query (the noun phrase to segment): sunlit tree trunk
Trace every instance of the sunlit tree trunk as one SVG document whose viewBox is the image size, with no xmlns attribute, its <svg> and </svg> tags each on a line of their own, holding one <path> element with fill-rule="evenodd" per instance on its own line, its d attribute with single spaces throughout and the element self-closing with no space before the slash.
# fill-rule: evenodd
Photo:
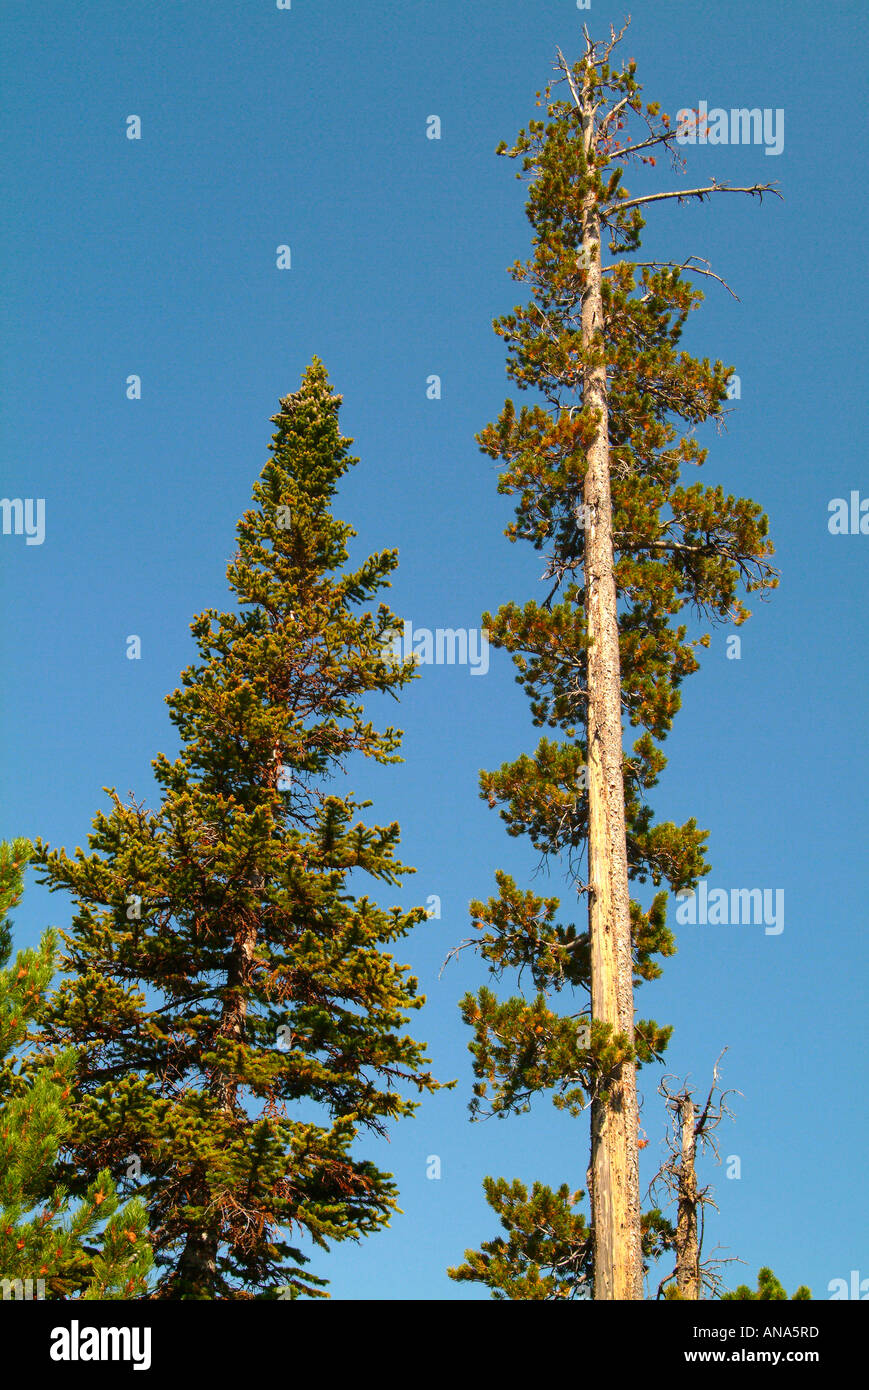
<svg viewBox="0 0 869 1390">
<path fill-rule="evenodd" d="M 589 640 L 587 681 L 589 908 L 592 1016 L 633 1041 L 634 1017 L 630 906 L 624 797 L 619 642 L 611 508 L 606 367 L 604 358 L 599 216 L 594 188 L 584 198 L 583 261 L 588 270 L 582 306 L 582 334 L 585 359 L 584 402 L 598 412 L 596 432 L 588 452 L 584 491 L 586 612 Z M 595 1298 L 606 1300 L 643 1298 L 643 1284 L 637 1144 L 638 1120 L 635 1065 L 626 1061 L 615 1071 L 606 1093 L 593 1101 L 591 1135 L 592 1214 L 595 1249 Z M 594 118 L 589 90 L 584 88 L 582 117 L 587 156 L 593 154 Z"/>
</svg>

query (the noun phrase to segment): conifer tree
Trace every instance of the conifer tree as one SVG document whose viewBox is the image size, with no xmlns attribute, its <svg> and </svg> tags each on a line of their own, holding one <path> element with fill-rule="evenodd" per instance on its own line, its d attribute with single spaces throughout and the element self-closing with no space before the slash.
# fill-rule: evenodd
<svg viewBox="0 0 869 1390">
<path fill-rule="evenodd" d="M 29 1050 L 31 1028 L 38 1020 L 55 968 L 55 937 L 49 930 L 37 948 L 18 951 L 12 966 L 10 910 L 22 896 L 24 868 L 33 851 L 26 839 L 0 843 L 0 1281 L 3 1298 L 128 1299 L 144 1291 L 152 1258 L 146 1230 L 146 1212 L 135 1198 L 120 1209 L 116 1188 L 107 1169 L 99 1172 L 87 1187 L 79 1204 L 72 1205 L 67 1191 L 57 1179 L 60 1152 L 70 1129 L 71 1092 L 76 1062 L 75 1050 L 67 1051 L 44 1065 Z"/>
<path fill-rule="evenodd" d="M 409 871 L 395 857 L 399 826 L 367 824 L 358 815 L 367 805 L 333 783 L 354 753 L 384 763 L 399 762 L 400 730 L 375 730 L 364 703 L 372 693 L 394 694 L 415 674 L 412 661 L 396 665 L 386 653 L 397 619 L 383 603 L 369 607 L 397 565 L 396 551 L 384 551 L 350 567 L 347 547 L 355 532 L 329 510 L 340 478 L 356 461 L 338 427 L 339 404 L 316 357 L 297 392 L 281 400 L 271 451 L 238 527 L 238 547 L 226 573 L 238 606 L 230 613 L 207 609 L 191 625 L 200 654 L 167 702 L 182 743 L 178 757 L 154 759 L 160 804 L 152 811 L 111 791 L 111 809 L 95 815 L 89 853 L 37 849 L 49 885 L 73 893 L 77 906 L 46 1041 L 55 1047 L 80 1046 L 75 1164 L 86 1175 L 105 1165 L 127 1170 L 148 1210 L 159 1277 L 157 1296 L 190 1299 L 321 1296 L 325 1280 L 303 1268 L 310 1260 L 292 1239 L 299 1232 L 321 1247 L 381 1229 L 397 1206 L 392 1177 L 355 1152 L 355 1141 L 417 1108 L 403 1091 L 434 1089 L 422 1046 L 404 1033 L 409 1011 L 421 1007 L 416 981 L 386 949 L 426 917 L 425 909 L 382 908 L 360 891 L 366 880 L 396 886 Z"/>
<path fill-rule="evenodd" d="M 660 1056 L 670 1030 L 634 1018 L 634 985 L 660 973 L 656 959 L 675 949 L 666 922 L 666 888 L 645 909 L 630 897 L 630 881 L 688 891 L 706 873 L 705 836 L 692 818 L 683 825 L 655 823 L 646 799 L 666 763 L 661 748 L 680 703 L 679 686 L 698 666 L 697 647 L 709 643 L 708 633 L 692 640 L 679 616 L 688 605 L 711 621 L 741 623 L 750 615 L 739 594 L 774 587 L 766 518 L 756 503 L 682 477 L 707 458 L 695 427 L 723 419 L 731 368 L 679 349 L 685 322 L 703 298 L 692 276 L 718 277 L 693 255 L 671 263 L 638 260 L 645 207 L 666 199 L 703 202 L 725 192 L 763 196 L 771 184 L 737 188 L 718 182 L 632 197 L 621 184 L 624 168 L 637 161 L 651 167 L 662 154 L 681 164 L 674 125 L 655 101 L 644 106 L 633 59 L 617 68 L 610 58 L 625 30 L 598 45 L 585 33 L 585 54 L 571 67 L 559 51 L 556 68 L 565 98 L 537 93 L 547 113 L 497 152 L 519 159 L 531 180 L 527 209 L 534 232 L 532 258 L 510 269 L 533 297 L 494 324 L 508 348 L 508 374 L 520 389 L 537 391 L 540 402 L 517 411 L 512 401 L 477 438 L 484 452 L 503 462 L 499 490 L 519 499 L 507 536 L 546 552 L 549 590 L 543 602 L 510 603 L 483 619 L 492 641 L 512 653 L 536 726 L 560 730 L 561 740 L 543 737 L 534 753 L 481 776 L 482 795 L 500 810 L 512 835 L 526 834 L 545 860 L 563 855 L 579 895 L 587 898 L 588 930 L 558 920 L 559 900 L 522 892 L 508 875 L 498 875 L 497 895 L 470 908 L 491 973 L 528 968 L 538 997 L 500 1002 L 486 988 L 462 1001 L 464 1017 L 474 1030 L 475 1111 L 486 1101 L 497 1114 L 526 1109 L 532 1095 L 545 1090 L 573 1114 L 590 1107 L 591 1159 L 588 1170 L 595 1298 L 638 1299 L 643 1297 L 643 1241 L 659 1239 L 651 1214 L 644 1235 L 639 1193 L 636 1067 Z M 553 1011 L 552 996 L 565 989 L 589 992 L 590 1010 Z M 626 752 L 623 721 L 643 732 Z"/>
</svg>

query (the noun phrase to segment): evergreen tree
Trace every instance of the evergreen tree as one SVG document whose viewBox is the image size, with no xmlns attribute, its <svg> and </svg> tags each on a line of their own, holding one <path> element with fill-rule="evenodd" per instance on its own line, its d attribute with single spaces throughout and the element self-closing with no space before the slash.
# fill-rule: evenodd
<svg viewBox="0 0 869 1390">
<path fill-rule="evenodd" d="M 752 1290 L 748 1285 L 740 1285 L 736 1290 L 722 1294 L 722 1300 L 786 1301 L 788 1296 L 783 1286 L 768 1267 L 763 1267 L 759 1270 L 757 1290 Z M 811 1290 L 806 1286 L 801 1284 L 789 1301 L 811 1301 Z"/>
<path fill-rule="evenodd" d="M 639 1199 L 636 1067 L 661 1055 L 670 1030 L 634 1018 L 634 985 L 659 975 L 658 958 L 675 950 L 665 919 L 666 888 L 645 909 L 630 897 L 630 881 L 689 891 L 707 871 L 704 834 L 695 823 L 655 823 L 646 799 L 666 763 L 661 748 L 680 703 L 679 686 L 698 666 L 697 647 L 709 643 L 708 633 L 692 640 L 679 616 L 688 605 L 711 621 L 743 622 L 749 614 L 738 592 L 770 589 L 776 583 L 765 516 L 755 503 L 682 478 L 683 469 L 702 465 L 707 455 L 693 432 L 705 421 L 722 421 L 731 368 L 679 349 L 686 320 L 703 296 L 690 277 L 713 274 L 694 257 L 667 263 L 637 261 L 645 206 L 665 199 L 700 200 L 730 191 L 761 196 L 770 185 L 736 188 L 720 183 L 631 197 L 620 182 L 626 165 L 668 154 L 680 164 L 675 128 L 656 102 L 643 106 L 633 60 L 617 69 L 609 60 L 622 34 L 595 45 L 586 32 L 584 57 L 571 68 L 559 51 L 556 67 L 566 98 L 537 94 L 548 113 L 498 152 L 520 159 L 531 180 L 527 209 L 534 232 L 532 258 L 510 272 L 530 288 L 532 300 L 494 323 L 508 347 L 508 374 L 519 388 L 538 391 L 542 402 L 518 411 L 509 399 L 499 418 L 477 437 L 483 451 L 504 464 L 498 489 L 519 499 L 507 535 L 548 553 L 549 592 L 543 602 L 510 603 L 483 619 L 493 642 L 512 653 L 537 726 L 560 730 L 560 740 L 543 737 L 534 753 L 481 776 L 482 796 L 499 809 L 512 835 L 526 834 L 545 860 L 563 856 L 578 893 L 587 898 L 588 930 L 558 920 L 559 900 L 522 892 L 508 875 L 498 875 L 496 897 L 470 905 L 491 974 L 528 967 L 538 996 L 500 1001 L 486 988 L 462 1001 L 464 1019 L 474 1029 L 475 1111 L 485 1102 L 498 1114 L 527 1109 L 532 1095 L 548 1090 L 572 1115 L 590 1107 L 591 1157 L 588 1174 L 596 1299 L 635 1299 L 643 1297 L 643 1222 Z M 586 991 L 591 1009 L 553 1010 L 553 995 Z M 642 733 L 625 753 L 623 719 Z M 603 264 L 603 237 L 612 259 Z"/>
<path fill-rule="evenodd" d="M 585 1298 L 590 1285 L 590 1248 L 589 1231 L 583 1214 L 575 1209 L 584 1193 L 571 1193 L 566 1184 L 556 1191 L 535 1181 L 530 1197 L 524 1183 L 488 1177 L 483 1181 L 487 1201 L 499 1217 L 507 1235 L 483 1243 L 480 1251 L 467 1250 L 466 1263 L 448 1272 L 456 1281 L 479 1282 L 490 1288 L 492 1298 L 498 1300 L 568 1300 Z"/>
<path fill-rule="evenodd" d="M 350 528 L 329 510 L 340 477 L 356 462 L 338 428 L 339 405 L 321 361 L 314 359 L 298 392 L 282 399 L 271 450 L 238 529 L 238 549 L 226 572 L 238 611 L 205 610 L 191 626 L 201 656 L 166 702 L 181 739 L 180 755 L 153 761 L 161 799 L 155 811 L 117 798 L 94 818 L 89 854 L 37 849 L 50 887 L 71 891 L 78 904 L 46 1042 L 82 1047 L 74 1159 L 80 1173 L 129 1165 L 149 1214 L 159 1278 L 157 1296 L 200 1299 L 293 1297 L 319 1293 L 324 1280 L 307 1271 L 294 1231 L 321 1245 L 367 1234 L 386 1225 L 397 1204 L 392 1176 L 354 1153 L 354 1142 L 417 1108 L 402 1088 L 435 1089 L 421 1045 L 403 1033 L 408 1011 L 422 1007 L 415 979 L 385 949 L 426 917 L 425 909 L 382 908 L 357 893 L 361 878 L 396 886 L 409 871 L 395 857 L 399 825 L 367 825 L 356 814 L 368 805 L 329 786 L 353 753 L 387 763 L 398 762 L 399 730 L 375 731 L 363 702 L 374 691 L 393 694 L 414 676 L 413 662 L 397 664 L 386 654 L 397 619 L 382 602 L 373 612 L 365 604 L 388 584 L 398 556 L 390 550 L 348 567 Z"/>
<path fill-rule="evenodd" d="M 63 1185 L 56 1178 L 60 1152 L 69 1132 L 76 1053 L 71 1049 L 44 1066 L 29 1055 L 29 1034 L 38 1018 L 55 969 L 55 940 L 52 932 L 45 933 L 38 949 L 19 950 L 11 967 L 11 925 L 7 913 L 21 898 L 24 868 L 33 851 L 27 839 L 0 844 L 0 1281 L 3 1298 L 119 1299 L 133 1297 L 145 1289 L 152 1258 L 147 1236 L 145 1209 L 134 1198 L 120 1210 L 116 1188 L 107 1169 L 99 1172 L 87 1187 L 81 1202 L 73 1206 Z"/>
</svg>

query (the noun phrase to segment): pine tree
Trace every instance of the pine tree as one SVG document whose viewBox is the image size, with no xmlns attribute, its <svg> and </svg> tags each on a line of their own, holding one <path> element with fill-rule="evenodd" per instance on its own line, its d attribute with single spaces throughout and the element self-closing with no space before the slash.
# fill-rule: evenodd
<svg viewBox="0 0 869 1390">
<path fill-rule="evenodd" d="M 30 1028 L 38 1021 L 55 968 L 55 939 L 52 931 L 44 934 L 38 949 L 19 950 L 11 967 L 11 924 L 7 915 L 22 895 L 24 869 L 33 851 L 28 840 L 0 843 L 0 1281 L 3 1298 L 126 1299 L 144 1291 L 152 1260 L 143 1205 L 134 1198 L 120 1210 L 117 1192 L 108 1170 L 100 1171 L 87 1187 L 81 1202 L 73 1206 L 63 1185 L 56 1180 L 60 1151 L 69 1133 L 76 1054 L 71 1049 L 44 1066 L 29 1051 Z"/>
<path fill-rule="evenodd" d="M 488 1203 L 498 1215 L 507 1234 L 483 1243 L 481 1251 L 467 1250 L 465 1264 L 448 1272 L 456 1281 L 481 1282 L 492 1290 L 492 1297 L 497 1300 L 570 1300 L 585 1298 L 589 1287 L 590 1255 L 589 1231 L 583 1214 L 575 1209 L 583 1193 L 571 1193 L 566 1184 L 556 1191 L 535 1181 L 530 1198 L 524 1183 L 488 1177 L 483 1184 Z"/>
<path fill-rule="evenodd" d="M 508 347 L 508 374 L 520 389 L 536 389 L 543 402 L 518 411 L 509 399 L 499 418 L 477 437 L 484 452 L 504 463 L 498 490 L 519 498 L 507 535 L 548 553 L 549 593 L 543 602 L 511 603 L 483 619 L 493 642 L 512 653 L 537 726 L 560 729 L 561 741 L 543 737 L 535 753 L 481 776 L 482 795 L 500 810 L 512 835 L 526 834 L 545 860 L 563 855 L 579 895 L 587 897 L 588 931 L 557 922 L 558 900 L 522 892 L 507 875 L 498 875 L 498 896 L 470 907 L 492 975 L 527 966 L 539 995 L 500 1003 L 488 989 L 463 1000 L 464 1018 L 474 1028 L 475 1111 L 487 1096 L 495 1113 L 527 1109 L 530 1096 L 545 1090 L 573 1114 L 590 1107 L 591 1155 L 588 1176 L 596 1299 L 638 1299 L 643 1297 L 643 1245 L 663 1238 L 651 1213 L 644 1226 L 639 1197 L 636 1067 L 661 1055 L 670 1030 L 634 1018 L 634 985 L 661 972 L 655 959 L 675 949 L 665 919 L 666 889 L 644 910 L 630 895 L 630 881 L 689 891 L 707 871 L 704 834 L 695 822 L 655 824 L 646 797 L 666 763 L 661 747 L 679 707 L 681 681 L 698 668 L 697 647 L 709 643 L 708 633 L 692 640 L 678 616 L 688 604 L 709 620 L 741 623 L 750 615 L 739 594 L 774 587 L 766 518 L 756 503 L 681 477 L 707 457 L 693 431 L 705 421 L 722 421 L 732 367 L 694 358 L 678 347 L 688 316 L 703 298 L 691 276 L 716 276 L 695 257 L 664 263 L 637 260 L 645 206 L 667 199 L 703 201 L 730 191 L 761 197 L 772 185 L 737 188 L 719 182 L 633 197 L 620 184 L 625 166 L 669 154 L 678 166 L 677 131 L 655 102 L 643 106 L 633 60 L 617 69 L 609 60 L 625 30 L 598 45 L 585 33 L 585 55 L 571 68 L 559 50 L 556 68 L 566 99 L 537 93 L 548 114 L 497 151 L 519 159 L 532 182 L 526 208 L 534 231 L 532 258 L 510 272 L 531 289 L 532 300 L 494 323 Z M 589 992 L 591 1010 L 558 1015 L 551 997 L 565 988 Z M 642 732 L 629 751 L 623 749 L 624 720 Z M 603 263 L 603 237 L 612 259 Z"/>
<path fill-rule="evenodd" d="M 238 610 L 202 612 L 191 626 L 201 656 L 166 702 L 182 742 L 179 757 L 154 759 L 161 800 L 154 811 L 111 794 L 111 810 L 95 816 L 88 854 L 37 848 L 50 887 L 70 890 L 78 904 L 64 959 L 68 975 L 58 993 L 46 1039 L 52 1046 L 82 1046 L 75 1158 L 80 1172 L 127 1165 L 148 1210 L 159 1276 L 157 1296 L 192 1299 L 321 1296 L 325 1280 L 303 1268 L 309 1261 L 291 1237 L 300 1232 L 321 1247 L 377 1231 L 397 1207 L 392 1177 L 354 1152 L 355 1141 L 417 1108 L 402 1089 L 433 1090 L 422 1046 L 403 1033 L 409 1011 L 422 1007 L 415 979 L 385 949 L 426 917 L 425 909 L 381 908 L 357 891 L 364 878 L 396 886 L 409 871 L 395 857 L 399 826 L 367 825 L 357 814 L 368 805 L 333 786 L 352 754 L 397 763 L 400 730 L 375 731 L 363 703 L 372 692 L 396 693 L 414 675 L 413 662 L 397 664 L 387 654 L 397 620 L 385 605 L 366 607 L 397 565 L 396 551 L 374 554 L 355 567 L 347 566 L 352 528 L 332 517 L 330 506 L 341 476 L 356 462 L 338 428 L 340 396 L 333 394 L 323 364 L 315 357 L 298 392 L 282 399 L 271 450 L 238 528 L 238 548 L 226 572 Z"/>
</svg>

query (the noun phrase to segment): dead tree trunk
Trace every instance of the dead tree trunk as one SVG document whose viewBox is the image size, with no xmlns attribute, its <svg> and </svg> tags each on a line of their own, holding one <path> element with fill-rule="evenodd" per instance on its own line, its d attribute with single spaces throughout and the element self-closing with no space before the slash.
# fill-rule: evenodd
<svg viewBox="0 0 869 1390">
<path fill-rule="evenodd" d="M 733 1117 L 727 1102 L 732 1091 L 720 1091 L 718 1083 L 722 1052 L 713 1070 L 713 1079 L 705 1104 L 698 1108 L 688 1083 L 669 1077 L 663 1078 L 658 1089 L 666 1101 L 670 1122 L 666 1139 L 667 1155 L 649 1186 L 649 1196 L 657 1200 L 662 1189 L 677 1208 L 677 1222 L 672 1244 L 675 1250 L 675 1269 L 659 1283 L 658 1298 L 669 1287 L 668 1296 L 696 1302 L 704 1296 L 704 1289 L 712 1298 L 720 1298 L 721 1282 L 720 1267 L 731 1262 L 732 1257 L 702 1258 L 704 1238 L 704 1213 L 707 1206 L 717 1210 L 710 1187 L 697 1185 L 696 1155 L 710 1150 L 716 1161 L 720 1162 L 716 1130 L 724 1116 Z"/>
<path fill-rule="evenodd" d="M 610 485 L 609 435 L 600 249 L 600 220 L 594 190 L 585 197 L 583 227 L 583 264 L 588 268 L 581 315 L 584 356 L 584 403 L 597 411 L 596 435 L 588 451 L 584 487 L 586 615 L 589 641 L 587 679 L 589 902 L 592 1018 L 609 1024 L 632 1043 L 634 1034 L 632 947 L 623 778 L 622 700 Z M 625 1061 L 610 1078 L 606 1092 L 593 1100 L 591 1122 L 591 1195 L 595 1258 L 595 1298 L 607 1300 L 643 1299 L 643 1291 L 637 1139 L 638 1123 L 635 1065 Z M 594 157 L 594 105 L 588 84 L 582 90 L 582 117 L 587 157 Z"/>
<path fill-rule="evenodd" d="M 695 1159 L 696 1153 L 695 1109 L 691 1096 L 686 1093 L 679 1100 L 679 1116 L 681 1127 L 681 1157 L 678 1182 L 678 1207 L 676 1241 L 676 1265 L 677 1289 L 681 1299 L 698 1300 L 700 1287 L 698 1232 L 698 1200 Z"/>
<path fill-rule="evenodd" d="M 583 407 L 594 412 L 594 433 L 587 447 L 583 497 L 585 608 L 588 635 L 586 717 L 588 780 L 588 879 L 592 1019 L 608 1024 L 632 1046 L 634 1039 L 633 967 L 623 770 L 622 699 L 611 489 L 608 397 L 601 257 L 601 230 L 625 232 L 629 240 L 637 229 L 621 221 L 629 210 L 665 200 L 707 199 L 714 194 L 735 192 L 761 197 L 773 188 L 768 183 L 739 188 L 715 181 L 689 189 L 661 191 L 630 199 L 604 190 L 599 172 L 613 161 L 612 118 L 629 105 L 639 111 L 627 92 L 606 112 L 608 59 L 624 33 L 626 24 L 618 35 L 611 27 L 611 41 L 597 46 L 584 28 L 586 47 L 580 78 L 559 53 L 558 66 L 579 114 L 586 168 L 580 173 L 581 251 L 578 263 L 584 271 L 581 305 Z M 599 1299 L 643 1299 L 643 1280 L 638 1152 L 638 1115 L 635 1062 L 627 1059 L 615 1068 L 592 1101 L 590 1191 L 595 1258 L 595 1297 Z M 635 145 L 619 146 L 619 161 L 653 145 L 675 151 L 676 132 L 667 121 Z"/>
</svg>

